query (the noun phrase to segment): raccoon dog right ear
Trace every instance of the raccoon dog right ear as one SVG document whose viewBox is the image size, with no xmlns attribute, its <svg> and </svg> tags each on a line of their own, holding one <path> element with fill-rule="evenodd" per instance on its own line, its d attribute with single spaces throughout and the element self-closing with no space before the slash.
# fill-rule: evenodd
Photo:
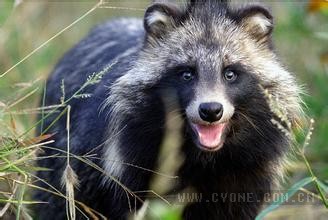
<svg viewBox="0 0 328 220">
<path fill-rule="evenodd" d="M 272 32 L 273 26 L 273 18 L 270 12 L 265 8 L 259 5 L 252 5 L 248 7 L 240 9 L 237 13 L 237 22 L 241 25 L 243 29 L 249 33 L 252 37 L 258 40 L 263 40 L 263 39 L 267 40 L 270 36 Z"/>
<path fill-rule="evenodd" d="M 182 13 L 180 9 L 176 6 L 172 4 L 166 3 L 156 3 L 151 6 L 146 10 L 144 18 L 144 27 L 148 35 L 149 36 L 153 38 L 160 38 L 175 27 L 177 26 L 182 15 Z"/>
</svg>

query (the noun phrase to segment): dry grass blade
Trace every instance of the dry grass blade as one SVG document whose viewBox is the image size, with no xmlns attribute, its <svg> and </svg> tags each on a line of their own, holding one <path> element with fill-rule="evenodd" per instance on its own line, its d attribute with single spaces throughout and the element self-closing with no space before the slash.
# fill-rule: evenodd
<svg viewBox="0 0 328 220">
<path fill-rule="evenodd" d="M 53 186 L 43 179 L 36 176 L 32 174 L 29 174 L 38 181 L 40 181 L 49 187 L 51 190 L 35 185 L 30 183 L 27 183 L 27 187 L 28 185 L 31 189 L 32 188 L 47 192 L 63 198 L 67 200 L 68 198 L 57 189 Z M 101 219 L 107 220 L 107 218 L 100 213 L 87 206 L 83 203 L 79 201 L 76 200 L 74 201 L 84 209 L 87 209 L 87 213 L 91 211 L 93 213 L 101 217 Z M 76 207 L 76 208 L 87 220 L 88 218 L 82 211 L 79 207 Z M 19 184 L 23 184 L 24 183 L 18 180 L 12 179 L 10 179 L 14 182 Z M 40 203 L 39 201 L 38 203 Z M 92 214 L 91 216 L 93 216 Z"/>
<path fill-rule="evenodd" d="M 0 213 L 0 214 L 1 219 L 9 208 L 11 204 L 10 202 L 7 202 L 1 210 Z M 8 200 L 12 200 L 14 197 L 17 190 L 17 185 L 15 185 L 15 186 L 10 196 L 9 198 L 8 196 Z"/>
<path fill-rule="evenodd" d="M 29 139 L 23 141 L 20 143 L 24 146 L 33 145 L 39 143 L 52 137 L 54 135 L 52 134 L 45 134 L 47 135 L 42 135 Z"/>
<path fill-rule="evenodd" d="M 36 92 L 37 92 L 39 88 L 36 88 L 30 92 L 17 100 L 10 104 L 9 103 L 7 108 L 9 109 L 21 102 L 26 99 L 32 95 Z"/>
<path fill-rule="evenodd" d="M 68 219 L 75 220 L 76 216 L 75 206 L 74 191 L 75 186 L 78 184 L 78 181 L 76 173 L 73 170 L 69 164 L 68 164 L 65 169 L 62 178 L 62 184 L 65 185 L 66 191 L 66 195 L 67 199 L 66 200 L 67 210 L 69 217 Z"/>
<path fill-rule="evenodd" d="M 122 10 L 138 11 L 143 11 L 144 13 L 145 9 L 141 8 L 124 7 L 120 7 L 110 6 L 104 4 L 104 5 L 99 6 L 99 8 L 105 9 L 109 9 Z"/>
<path fill-rule="evenodd" d="M 100 0 L 97 4 L 80 17 L 70 24 L 54 35 L 31 52 L 28 54 L 18 62 L 11 67 L 6 71 L 0 75 L 0 78 L 4 77 L 5 75 L 22 63 L 29 58 L 38 51 L 45 46 L 50 42 L 56 38 L 64 32 L 69 29 L 82 20 L 87 16 L 90 14 L 100 6 L 104 3 L 102 2 L 104 1 Z"/>
<path fill-rule="evenodd" d="M 69 104 L 67 107 L 67 119 L 66 123 L 67 137 L 67 164 L 62 177 L 62 185 L 65 186 L 66 190 L 66 198 L 67 196 L 66 203 L 66 210 L 68 219 L 75 220 L 76 216 L 76 211 L 74 195 L 74 189 L 78 184 L 78 179 L 77 175 L 74 171 L 70 165 L 70 117 L 71 107 Z"/>
<path fill-rule="evenodd" d="M 147 210 L 149 206 L 149 202 L 150 201 L 146 200 L 140 209 L 135 213 L 134 220 L 141 220 L 145 219 L 146 213 L 147 215 Z"/>
</svg>

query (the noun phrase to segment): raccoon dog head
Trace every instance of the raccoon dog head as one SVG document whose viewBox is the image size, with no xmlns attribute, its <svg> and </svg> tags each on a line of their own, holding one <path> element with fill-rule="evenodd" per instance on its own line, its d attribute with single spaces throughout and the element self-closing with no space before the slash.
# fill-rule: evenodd
<svg viewBox="0 0 328 220">
<path fill-rule="evenodd" d="M 144 25 L 146 32 L 144 47 L 140 54 L 136 64 L 138 71 L 134 70 L 125 77 L 130 77 L 130 84 L 147 85 L 155 86 L 159 84 L 172 87 L 177 91 L 180 105 L 185 116 L 189 133 L 196 145 L 204 151 L 217 151 L 227 144 L 241 143 L 252 135 L 252 132 L 261 132 L 265 137 L 265 130 L 259 129 L 261 122 L 270 123 L 272 115 L 265 98 L 262 89 L 267 89 L 274 99 L 278 101 L 279 106 L 283 106 L 287 118 L 292 122 L 296 122 L 300 109 L 299 90 L 292 75 L 283 68 L 272 49 L 271 35 L 273 27 L 273 20 L 271 14 L 263 7 L 256 5 L 243 6 L 242 8 L 233 8 L 225 3 L 213 0 L 205 1 L 192 1 L 183 9 L 173 5 L 161 3 L 154 4 L 147 9 L 144 19 Z"/>
</svg>

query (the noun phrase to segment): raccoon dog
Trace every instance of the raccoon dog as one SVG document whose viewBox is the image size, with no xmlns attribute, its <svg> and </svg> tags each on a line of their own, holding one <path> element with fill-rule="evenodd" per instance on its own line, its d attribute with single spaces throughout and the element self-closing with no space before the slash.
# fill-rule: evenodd
<svg viewBox="0 0 328 220">
<path fill-rule="evenodd" d="M 200 1 L 190 1 L 183 7 L 165 3 L 155 3 L 147 9 L 143 20 L 122 18 L 97 26 L 90 34 L 63 57 L 47 81 L 46 105 L 59 104 L 61 96 L 60 87 L 63 79 L 66 97 L 72 96 L 93 72 L 99 73 L 108 65 L 114 63 L 98 83 L 87 87 L 82 92 L 92 96 L 84 99 L 73 98 L 69 103 L 71 107 L 71 121 L 70 150 L 74 155 L 96 154 L 91 160 L 107 173 L 107 175 L 79 160 L 71 158 L 71 166 L 78 176 L 80 186 L 75 191 L 75 199 L 97 211 L 110 219 L 126 219 L 130 212 L 141 207 L 141 202 L 127 195 L 119 181 L 133 192 L 147 190 L 153 174 L 146 170 L 124 165 L 121 161 L 149 169 L 156 169 L 157 159 L 165 132 L 166 112 L 165 98 L 173 93 L 178 104 L 175 110 L 180 112 L 183 122 L 183 141 L 179 147 L 184 160 L 178 171 L 179 189 L 189 187 L 202 195 L 202 201 L 187 204 L 183 212 L 183 219 L 254 219 L 261 207 L 265 195 L 271 191 L 281 169 L 281 162 L 288 149 L 290 139 L 271 120 L 281 121 L 270 107 L 270 103 L 263 91 L 267 91 L 280 107 L 286 119 L 281 126 L 295 125 L 302 114 L 298 87 L 293 76 L 282 66 L 274 51 L 271 39 L 273 20 L 271 14 L 263 6 L 253 5 L 234 7 L 227 3 L 213 0 Z M 40 219 L 66 219 L 65 200 L 58 196 L 39 191 L 35 195 L 35 199 L 49 202 L 39 206 L 36 212 Z M 61 189 L 60 180 L 66 165 L 66 158 L 52 157 L 38 161 L 39 165 L 54 170 L 38 172 L 39 176 L 54 187 Z M 54 134 L 55 147 L 66 151 L 66 118 L 62 117 L 48 132 Z M 252 197 L 249 201 L 233 201 L 220 199 L 220 193 L 251 193 Z M 57 150 L 44 149 L 42 156 L 58 155 Z M 46 118 L 43 127 L 49 126 L 57 115 Z"/>
</svg>

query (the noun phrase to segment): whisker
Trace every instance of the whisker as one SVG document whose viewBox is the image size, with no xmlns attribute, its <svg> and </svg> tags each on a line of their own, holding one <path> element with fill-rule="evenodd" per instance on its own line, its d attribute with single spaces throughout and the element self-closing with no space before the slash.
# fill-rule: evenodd
<svg viewBox="0 0 328 220">
<path fill-rule="evenodd" d="M 261 136 L 265 136 L 264 135 L 260 130 L 258 127 L 258 126 L 255 125 L 250 118 L 251 117 L 249 117 L 241 112 L 237 111 L 235 112 L 240 115 L 246 119 L 246 121 L 258 132 Z"/>
</svg>

